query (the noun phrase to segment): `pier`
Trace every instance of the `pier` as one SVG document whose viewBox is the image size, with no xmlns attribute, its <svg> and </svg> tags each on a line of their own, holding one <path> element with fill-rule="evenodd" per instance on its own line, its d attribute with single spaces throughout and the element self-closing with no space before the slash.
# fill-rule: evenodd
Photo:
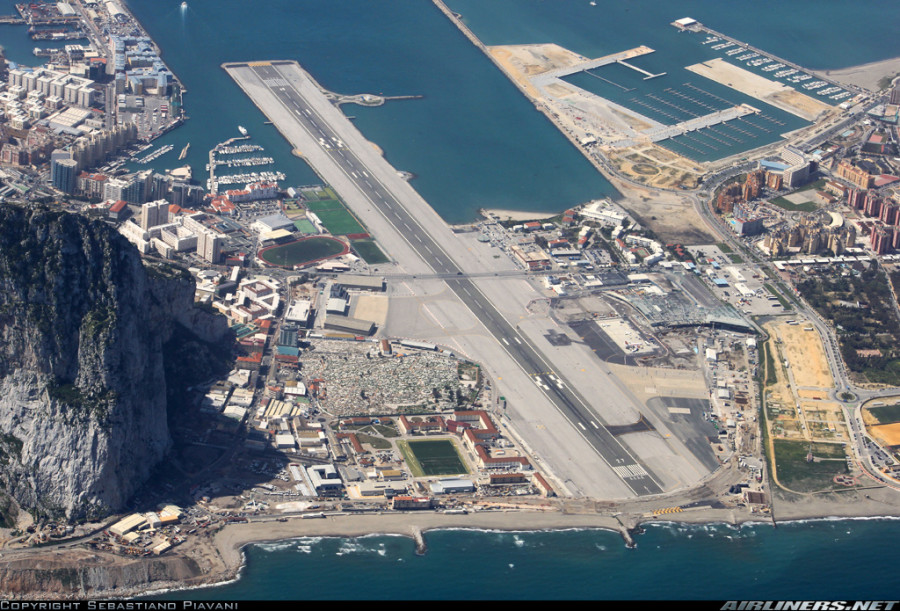
<svg viewBox="0 0 900 611">
<path fill-rule="evenodd" d="M 706 115 L 697 117 L 674 125 L 657 128 L 644 132 L 653 142 L 660 141 L 701 129 L 707 128 L 752 114 L 760 114 L 759 110 L 746 104 L 741 104 Z M 712 136 L 708 136 L 715 140 Z M 727 144 L 719 140 L 723 144 Z"/>
<path fill-rule="evenodd" d="M 136 163 L 141 164 L 147 164 L 172 150 L 174 145 L 167 144 L 142 158 L 136 160 Z"/>
<path fill-rule="evenodd" d="M 818 74 L 793 62 L 779 57 L 722 33 L 714 30 L 706 26 L 699 22 L 695 22 L 682 29 L 698 32 L 703 32 L 711 36 L 714 36 L 739 46 L 742 51 L 755 53 L 770 60 L 825 81 L 827 83 L 833 86 L 839 87 L 844 90 L 852 90 L 858 93 L 867 93 L 866 91 L 856 86 L 837 82 L 823 75 Z"/>
<path fill-rule="evenodd" d="M 533 78 L 532 82 L 537 86 L 546 86 L 553 81 L 578 72 L 585 72 L 614 63 L 618 63 L 644 74 L 649 78 L 660 76 L 665 73 L 654 75 L 627 62 L 626 60 L 656 52 L 645 45 L 566 67 L 550 70 Z"/>
<path fill-rule="evenodd" d="M 209 151 L 209 161 L 207 167 L 209 172 L 208 189 L 213 196 L 216 196 L 218 192 L 218 183 L 215 177 L 215 171 L 217 163 L 215 156 L 217 152 L 225 154 L 243 152 L 247 152 L 259 150 L 263 150 L 262 146 L 254 145 L 240 145 L 233 147 L 233 143 L 242 140 L 249 140 L 249 136 L 241 136 L 232 138 L 222 143 L 217 144 L 214 148 Z"/>
<path fill-rule="evenodd" d="M 639 72 L 646 75 L 643 80 L 647 80 L 661 76 L 664 76 L 666 73 L 653 74 L 634 65 L 629 63 L 622 59 L 616 60 L 616 64 L 617 63 L 631 69 Z"/>
</svg>

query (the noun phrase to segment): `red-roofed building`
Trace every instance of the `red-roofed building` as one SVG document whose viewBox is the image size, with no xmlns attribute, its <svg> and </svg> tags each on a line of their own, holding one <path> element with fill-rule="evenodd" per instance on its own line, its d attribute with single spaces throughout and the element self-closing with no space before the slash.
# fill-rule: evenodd
<svg viewBox="0 0 900 611">
<path fill-rule="evenodd" d="M 362 454 L 367 453 L 363 447 L 355 433 L 336 433 L 335 436 L 338 439 L 347 439 L 350 443 L 352 447 L 355 454 Z"/>
<path fill-rule="evenodd" d="M 245 356 L 237 357 L 237 363 L 236 365 L 237 369 L 241 369 L 258 370 L 261 364 L 262 357 L 262 353 L 260 352 Z"/>
<path fill-rule="evenodd" d="M 372 424 L 372 419 L 368 417 L 351 417 L 340 420 L 340 426 L 363 426 L 367 425 Z"/>
<path fill-rule="evenodd" d="M 433 499 L 426 497 L 415 497 L 407 495 L 399 495 L 392 498 L 392 509 L 397 510 L 406 510 L 429 509 L 433 508 Z"/>
<path fill-rule="evenodd" d="M 540 473 L 535 472 L 532 478 L 532 482 L 541 492 L 543 496 L 556 496 L 555 492 L 552 487 Z"/>
<path fill-rule="evenodd" d="M 481 428 L 474 428 L 470 429 L 478 440 L 489 439 L 493 439 L 499 437 L 499 433 L 486 411 L 480 410 L 467 410 L 465 411 L 454 411 L 454 419 L 459 422 L 468 423 L 472 426 L 478 425 Z"/>
<path fill-rule="evenodd" d="M 524 231 L 533 231 L 537 230 L 541 228 L 541 223 L 536 221 L 531 221 L 533 222 L 528 222 L 524 223 Z"/>
<path fill-rule="evenodd" d="M 122 200 L 117 200 L 109 209 L 109 218 L 116 221 L 122 221 L 129 215 L 130 211 L 126 202 Z"/>
<path fill-rule="evenodd" d="M 428 416 L 425 421 L 419 422 L 412 422 L 402 414 L 398 420 L 398 427 L 402 434 L 425 434 L 446 432 L 447 428 L 444 419 L 439 416 Z"/>
<path fill-rule="evenodd" d="M 490 485 L 507 485 L 523 483 L 527 482 L 525 475 L 521 473 L 499 473 L 495 474 L 490 474 L 490 478 L 489 481 Z"/>
<path fill-rule="evenodd" d="M 511 456 L 491 457 L 483 445 L 477 445 L 474 449 L 480 467 L 484 469 L 513 469 L 517 468 L 524 469 L 531 469 L 530 463 L 526 458 L 517 456 Z"/>
</svg>

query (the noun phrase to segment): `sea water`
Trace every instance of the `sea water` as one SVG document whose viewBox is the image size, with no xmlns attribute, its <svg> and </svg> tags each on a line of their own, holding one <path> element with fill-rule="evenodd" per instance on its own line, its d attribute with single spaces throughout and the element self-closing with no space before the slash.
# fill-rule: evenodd
<svg viewBox="0 0 900 611">
<path fill-rule="evenodd" d="M 628 549 L 619 534 L 601 530 L 568 530 L 553 532 L 506 532 L 467 530 L 445 530 L 426 533 L 427 553 L 417 556 L 413 539 L 405 537 L 377 535 L 359 538 L 304 538 L 246 547 L 246 566 L 239 580 L 222 586 L 168 593 L 160 598 L 231 599 L 612 599 L 664 600 L 673 599 L 893 599 L 898 595 L 891 559 L 900 529 L 900 520 L 824 520 L 820 521 L 734 526 L 721 524 L 705 525 L 650 524 L 636 537 L 637 547 Z"/>
<path fill-rule="evenodd" d="M 424 95 L 424 99 L 390 102 L 379 108 L 344 107 L 366 137 L 379 145 L 396 168 L 415 173 L 413 185 L 448 222 L 471 220 L 479 207 L 553 211 L 616 192 L 580 154 L 429 1 L 277 0 L 261 3 L 238 0 L 192 0 L 184 13 L 176 0 L 130 0 L 127 4 L 162 49 L 164 59 L 188 89 L 185 100 L 190 120 L 155 144 L 173 143 L 175 152 L 160 158 L 157 169 L 182 165 L 173 158 L 187 142 L 193 143 L 186 161 L 202 177 L 207 151 L 245 126 L 288 175 L 287 184 L 307 184 L 318 180 L 219 66 L 222 62 L 284 58 L 298 60 L 324 87 L 345 94 Z M 416 556 L 413 540 L 401 537 L 303 539 L 247 548 L 247 566 L 237 583 L 177 593 L 171 597 L 268 599 L 415 598 L 651 598 L 896 598 L 891 559 L 900 530 L 898 521 L 841 520 L 745 527 L 650 525 L 629 550 L 617 534 L 601 531 L 506 533 L 449 530 L 426 533 L 428 553 Z M 592 58 L 645 44 L 655 49 L 661 61 L 682 65 L 691 53 L 669 22 L 688 15 L 736 38 L 813 69 L 838 68 L 896 56 L 896 32 L 900 30 L 900 11 L 892 0 L 859 3 L 813 0 L 734 2 L 691 0 L 675 4 L 662 0 L 587 1 L 451 0 L 450 4 L 487 44 L 557 43 Z M 23 26 L 0 26 L 0 41 L 9 59 L 28 65 L 39 64 Z M 12 0 L 0 0 L 3 14 L 14 13 Z"/>
<path fill-rule="evenodd" d="M 422 99 L 389 102 L 378 108 L 343 106 L 365 136 L 381 147 L 395 168 L 415 174 L 412 184 L 443 218 L 451 222 L 472 221 L 480 207 L 552 212 L 617 192 L 567 139 L 427 0 L 398 2 L 349 0 L 272 0 L 263 4 L 244 0 L 193 0 L 184 11 L 178 1 L 132 0 L 125 2 L 161 48 L 164 60 L 189 90 L 184 100 L 190 119 L 181 127 L 155 141 L 157 145 L 172 144 L 174 150 L 144 168 L 163 169 L 188 164 L 202 183 L 208 151 L 217 143 L 238 135 L 237 124 L 247 127 L 255 141 L 277 160 L 274 168 L 286 173 L 285 186 L 319 182 L 305 162 L 291 155 L 290 146 L 221 68 L 222 62 L 284 58 L 298 60 L 325 88 L 344 94 L 423 95 Z M 591 58 L 645 44 L 657 50 L 653 61 L 665 66 L 681 66 L 693 59 L 698 45 L 679 35 L 669 22 L 688 15 L 732 36 L 812 68 L 835 68 L 888 58 L 897 53 L 895 34 L 900 26 L 900 12 L 890 0 L 877 0 L 860 5 L 838 1 L 795 0 L 791 2 L 760 1 L 745 5 L 699 0 L 674 4 L 660 0 L 597 1 L 493 0 L 450 0 L 449 4 L 487 44 L 557 43 Z M 29 65 L 38 64 L 24 26 L 0 26 L 0 40 L 10 59 Z M 179 162 L 176 156 L 188 141 L 192 144 L 186 160 Z M 13 0 L 0 0 L 0 10 L 15 13 Z"/>
</svg>

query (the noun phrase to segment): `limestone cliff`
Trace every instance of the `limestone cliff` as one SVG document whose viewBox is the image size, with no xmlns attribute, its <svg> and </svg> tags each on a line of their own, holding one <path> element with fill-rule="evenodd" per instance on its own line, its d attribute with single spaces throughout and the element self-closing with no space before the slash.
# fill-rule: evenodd
<svg viewBox="0 0 900 611">
<path fill-rule="evenodd" d="M 217 341 L 228 333 L 223 319 L 193 308 L 193 281 L 186 271 L 169 267 L 145 267 L 136 250 L 107 224 L 60 212 L 0 205 L 0 487 L 22 507 L 41 515 L 70 518 L 92 517 L 121 509 L 167 452 L 170 442 L 166 413 L 165 343 L 184 327 L 204 341 Z"/>
</svg>

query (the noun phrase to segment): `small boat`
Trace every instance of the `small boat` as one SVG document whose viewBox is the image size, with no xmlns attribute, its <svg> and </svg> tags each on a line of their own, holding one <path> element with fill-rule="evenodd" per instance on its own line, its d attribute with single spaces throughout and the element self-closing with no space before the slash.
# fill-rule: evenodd
<svg viewBox="0 0 900 611">
<path fill-rule="evenodd" d="M 239 132 L 244 136 L 246 137 L 248 135 L 248 131 L 244 127 L 239 125 L 238 128 Z"/>
<path fill-rule="evenodd" d="M 185 1 L 184 0 L 181 4 L 181 9 L 183 10 L 187 9 L 188 5 L 189 4 Z"/>
</svg>

